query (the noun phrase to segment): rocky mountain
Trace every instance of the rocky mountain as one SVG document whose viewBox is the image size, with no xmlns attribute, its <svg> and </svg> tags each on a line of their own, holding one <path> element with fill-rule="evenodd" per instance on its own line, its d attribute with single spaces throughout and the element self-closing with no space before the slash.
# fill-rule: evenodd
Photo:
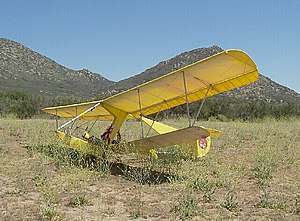
<svg viewBox="0 0 300 221">
<path fill-rule="evenodd" d="M 113 82 L 100 75 L 85 69 L 79 71 L 71 70 L 40 54 L 16 42 L 6 39 L 0 39 L 0 89 L 22 89 L 34 94 L 53 96 L 74 96 L 93 99 L 97 97 L 105 97 L 125 90 L 163 75 L 205 58 L 222 51 L 223 49 L 217 46 L 205 48 L 201 48 L 182 53 L 168 60 L 163 61 L 139 74 L 124 80 L 117 82 Z M 300 104 L 300 95 L 294 91 L 277 83 L 261 74 L 259 80 L 253 84 L 218 95 L 220 97 L 226 96 L 249 100 L 257 99 L 275 103 L 282 103 L 291 102 Z"/>
<path fill-rule="evenodd" d="M 98 91 L 113 83 L 100 75 L 85 69 L 77 71 L 69 69 L 42 55 L 16 42 L 6 39 L 0 38 L 0 89 L 5 89 L 18 88 L 34 94 L 53 96 L 65 96 L 96 97 Z"/>
<path fill-rule="evenodd" d="M 288 88 L 273 81 L 269 78 L 261 74 L 260 73 L 259 79 L 255 82 L 254 83 L 225 93 L 220 95 L 220 97 L 224 96 L 233 97 L 238 99 L 255 100 L 260 100 L 265 101 L 271 103 L 278 103 L 276 104 L 285 103 L 295 103 L 300 104 L 300 94 Z"/>
<path fill-rule="evenodd" d="M 114 85 L 114 89 L 119 92 L 156 78 L 181 68 L 185 66 L 196 62 L 217 53 L 222 51 L 221 47 L 215 46 L 207 48 L 201 48 L 197 49 L 187 52 L 182 53 L 168 60 L 163 61 L 151 68 L 150 68 L 139 74 L 131 77 L 127 79 L 122 80 L 118 82 Z"/>
<path fill-rule="evenodd" d="M 198 61 L 217 53 L 218 53 L 224 50 L 217 46 L 213 46 L 206 48 L 201 48 L 186 52 L 180 54 L 168 60 L 163 61 L 151 68 L 150 68 L 139 74 L 124 80 L 117 82 L 113 87 L 116 93 L 125 90 L 163 75 L 171 72 Z M 288 103 L 286 102 L 299 103 L 300 105 L 300 94 L 290 89 L 275 82 L 261 74 L 260 75 L 259 80 L 252 84 L 218 95 L 218 97 L 232 97 L 244 100 L 261 100 L 266 101 L 272 103 Z"/>
</svg>

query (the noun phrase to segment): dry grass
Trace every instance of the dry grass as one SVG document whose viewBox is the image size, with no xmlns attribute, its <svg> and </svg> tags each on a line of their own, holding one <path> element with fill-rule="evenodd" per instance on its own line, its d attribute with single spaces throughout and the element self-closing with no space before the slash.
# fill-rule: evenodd
<svg viewBox="0 0 300 221">
<path fill-rule="evenodd" d="M 0 119 L 0 155 L 1 159 L 0 164 L 0 214 L 1 220 L 125 220 L 136 219 L 167 220 L 182 219 L 205 220 L 300 220 L 300 119 L 294 119 L 278 121 L 270 119 L 259 122 L 203 122 L 204 126 L 219 129 L 225 133 L 222 137 L 213 140 L 213 146 L 209 154 L 202 159 L 196 160 L 187 159 L 180 147 L 173 148 L 167 157 L 159 159 L 152 159 L 142 156 L 129 155 L 123 156 L 109 153 L 110 163 L 105 160 L 96 160 L 71 151 L 56 138 L 53 132 L 55 126 L 53 121 L 36 119 L 30 120 Z M 138 137 L 139 125 L 134 122 L 127 122 L 121 131 L 125 139 L 133 139 Z M 166 122 L 177 127 L 185 127 L 186 119 L 169 120 Z"/>
</svg>

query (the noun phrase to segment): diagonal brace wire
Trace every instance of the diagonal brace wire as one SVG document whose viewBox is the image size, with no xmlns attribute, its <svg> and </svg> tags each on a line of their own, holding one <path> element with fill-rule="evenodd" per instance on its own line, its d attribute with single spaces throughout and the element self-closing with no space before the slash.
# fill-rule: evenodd
<svg viewBox="0 0 300 221">
<path fill-rule="evenodd" d="M 199 108 L 197 114 L 193 123 L 192 126 L 194 126 L 200 114 L 202 108 L 206 99 L 208 94 L 212 87 L 212 85 L 209 85 L 209 86 L 206 92 L 204 99 L 203 99 Z"/>
</svg>

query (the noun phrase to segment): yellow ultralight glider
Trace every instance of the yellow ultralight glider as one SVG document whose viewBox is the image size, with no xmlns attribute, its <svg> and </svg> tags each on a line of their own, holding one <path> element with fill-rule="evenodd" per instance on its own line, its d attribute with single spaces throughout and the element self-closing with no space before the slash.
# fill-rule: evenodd
<svg viewBox="0 0 300 221">
<path fill-rule="evenodd" d="M 194 126 L 206 98 L 229 90 L 249 84 L 257 80 L 259 75 L 257 67 L 253 61 L 245 52 L 238 50 L 227 50 L 160 77 L 123 92 L 102 100 L 70 105 L 45 108 L 43 111 L 56 116 L 71 119 L 57 128 L 57 133 L 60 138 L 76 150 L 88 152 L 92 154 L 96 154 L 97 148 L 87 144 L 91 143 L 95 146 L 104 147 L 109 144 L 115 143 L 120 137 L 119 131 L 125 120 L 134 118 L 138 119 L 142 119 L 155 130 L 160 134 L 152 137 L 144 137 L 143 126 L 141 126 L 142 139 L 128 142 L 132 152 L 142 153 L 146 153 L 153 149 L 185 143 L 189 144 L 194 142 L 198 145 L 191 145 L 194 149 L 194 157 L 202 157 L 208 152 L 210 145 L 210 136 L 221 135 L 221 132 L 203 127 Z M 160 127 L 158 123 L 142 117 L 147 116 L 168 109 L 178 106 L 183 104 L 186 104 L 189 123 L 189 127 L 177 130 L 166 125 Z M 112 121 L 111 125 L 107 128 L 100 138 L 89 135 L 88 131 L 85 131 L 83 138 L 74 136 L 74 125 L 78 120 L 97 121 Z M 202 100 L 196 119 L 192 123 L 190 115 L 189 103 Z"/>
</svg>

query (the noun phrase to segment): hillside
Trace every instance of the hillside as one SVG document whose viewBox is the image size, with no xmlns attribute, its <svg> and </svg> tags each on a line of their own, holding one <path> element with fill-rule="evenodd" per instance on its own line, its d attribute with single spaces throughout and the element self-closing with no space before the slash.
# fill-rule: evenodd
<svg viewBox="0 0 300 221">
<path fill-rule="evenodd" d="M 114 89 L 119 92 L 124 90 L 138 85 L 166 74 L 198 61 L 222 51 L 221 47 L 215 46 L 207 48 L 201 48 L 197 49 L 187 52 L 182 53 L 168 60 L 161 62 L 153 67 L 148 69 L 141 73 L 131 77 L 127 79 L 122 80 L 118 82 L 114 85 Z"/>
<path fill-rule="evenodd" d="M 120 81 L 116 83 L 109 80 L 100 75 L 85 69 L 79 71 L 71 70 L 40 54 L 16 42 L 2 38 L 0 41 L 0 89 L 22 89 L 30 93 L 42 95 L 68 97 L 73 96 L 92 99 L 108 96 L 125 90 L 163 75 L 205 58 L 222 51 L 223 49 L 217 46 L 197 49 L 182 53 L 168 60 L 163 61 L 139 74 Z M 219 95 L 219 97 L 232 97 L 249 100 L 257 99 L 274 103 L 288 103 L 286 102 L 300 103 L 300 95 L 294 91 L 277 83 L 260 74 L 260 78 L 256 83 Z"/>
<path fill-rule="evenodd" d="M 201 48 L 186 52 L 180 54 L 168 60 L 163 61 L 151 68 L 150 68 L 139 74 L 124 80 L 120 81 L 114 85 L 114 89 L 118 92 L 125 90 L 163 75 L 179 69 L 183 67 L 213 55 L 224 50 L 217 46 L 213 46 L 206 48 Z M 223 94 L 219 95 L 219 97 L 232 97 L 244 100 L 244 99 L 249 100 L 257 99 L 260 100 L 275 103 L 285 103 L 289 102 L 296 103 L 300 103 L 300 95 L 296 92 L 271 80 L 263 75 L 261 75 L 258 81 L 250 85 L 227 92 Z"/>
<path fill-rule="evenodd" d="M 0 38 L 0 89 L 22 89 L 30 93 L 51 96 L 76 96 L 85 97 L 96 96 L 96 91 L 111 84 L 112 82 L 97 74 L 91 72 L 85 69 L 77 71 L 69 69 L 42 55 L 16 42 L 6 39 Z"/>
</svg>

